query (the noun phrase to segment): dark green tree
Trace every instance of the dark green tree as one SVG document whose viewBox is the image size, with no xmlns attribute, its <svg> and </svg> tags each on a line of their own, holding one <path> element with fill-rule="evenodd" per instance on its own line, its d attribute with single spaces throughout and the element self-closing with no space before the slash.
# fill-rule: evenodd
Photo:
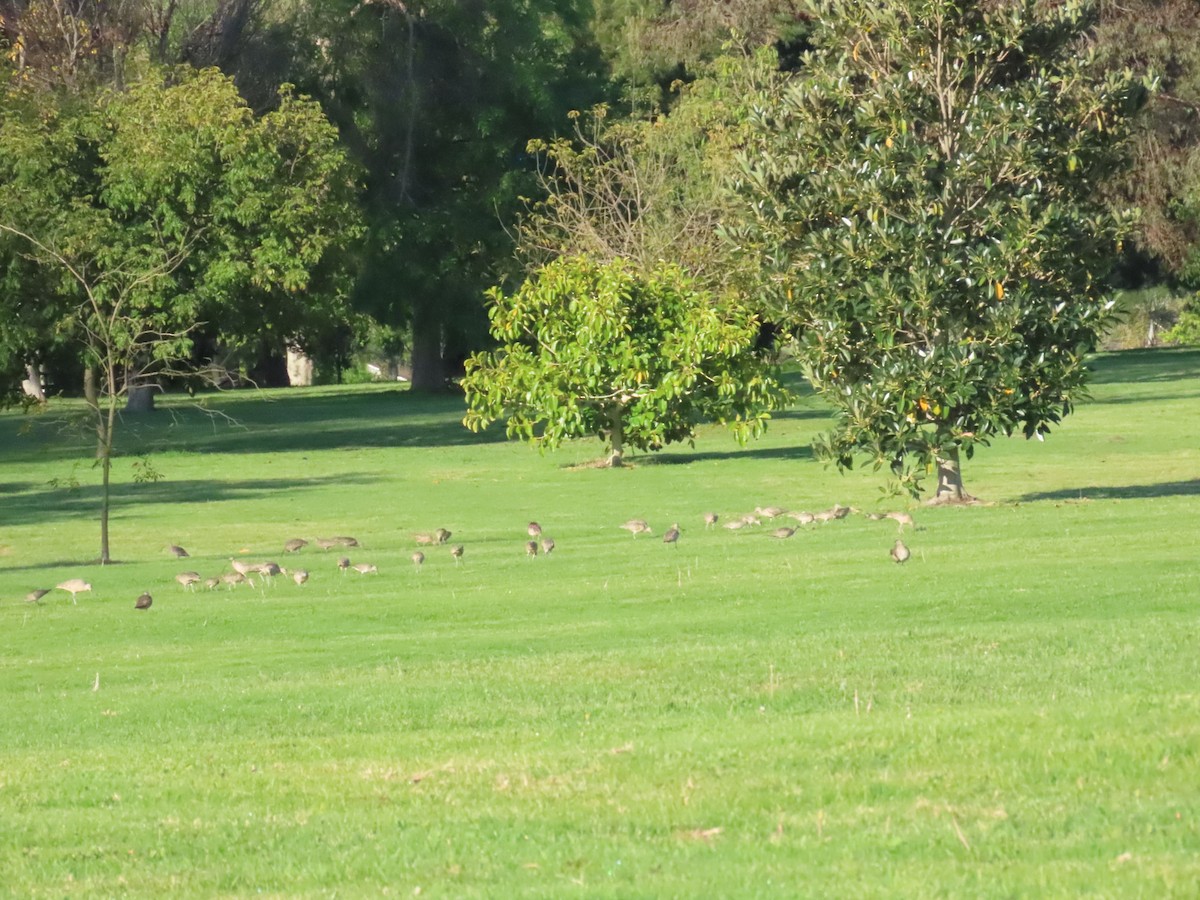
<svg viewBox="0 0 1200 900">
<path fill-rule="evenodd" d="M 743 182 L 750 224 L 730 229 L 730 236 L 765 272 L 765 299 L 799 333 L 799 352 L 813 386 L 834 404 L 838 424 L 818 449 L 844 467 L 861 453 L 888 467 L 915 493 L 924 473 L 937 471 L 937 500 L 965 500 L 959 461 L 997 435 L 1042 436 L 1069 411 L 1085 389 L 1087 355 L 1110 316 L 1106 277 L 1133 216 L 1104 206 L 1099 188 L 1126 164 L 1130 122 L 1147 87 L 1130 72 L 1100 72 L 1082 40 L 1097 20 L 1094 6 L 1072 0 L 1054 5 L 1031 0 L 895 0 L 872 4 L 833 0 L 810 5 L 817 20 L 812 51 L 778 98 L 754 117 L 759 136 L 745 156 Z"/>
</svg>

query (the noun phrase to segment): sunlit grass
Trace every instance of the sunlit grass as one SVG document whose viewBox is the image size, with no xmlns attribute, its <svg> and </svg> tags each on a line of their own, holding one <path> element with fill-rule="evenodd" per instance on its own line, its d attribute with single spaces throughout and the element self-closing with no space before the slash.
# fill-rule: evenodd
<svg viewBox="0 0 1200 900">
<path fill-rule="evenodd" d="M 0 873 L 12 895 L 278 895 L 595 896 L 1194 896 L 1200 892 L 1200 577 L 1196 564 L 1200 455 L 1193 426 L 1200 393 L 1200 354 L 1175 351 L 1101 357 L 1093 400 L 1043 444 L 1003 440 L 968 464 L 966 486 L 990 505 L 914 511 L 913 559 L 902 568 L 887 558 L 897 527 L 856 516 L 785 539 L 702 526 L 706 509 L 729 515 L 756 507 L 893 509 L 876 472 L 835 473 L 812 461 L 804 447 L 826 418 L 809 396 L 745 450 L 720 431 L 619 472 L 572 466 L 600 453 L 585 443 L 549 457 L 459 428 L 460 404 L 371 387 L 212 397 L 235 425 L 173 401 L 150 422 L 126 423 L 109 568 L 78 564 L 96 555 L 95 482 L 84 439 L 63 431 L 57 417 L 0 416 Z M 188 594 L 172 580 L 176 571 L 227 572 L 231 555 L 309 567 L 309 584 Z M 378 576 L 339 575 L 335 550 L 282 557 L 288 537 L 355 535 L 352 559 L 377 564 Z M 411 534 L 442 526 L 466 546 L 461 566 L 437 546 L 417 571 Z M 74 607 L 60 591 L 33 606 L 23 594 L 77 575 L 95 585 Z M 525 524 L 536 518 L 558 544 L 551 557 L 525 558 Z M 129 463 L 145 453 L 164 481 L 132 484 Z M 650 520 L 657 536 L 634 539 L 616 526 L 633 515 Z M 674 521 L 684 529 L 677 547 L 656 538 Z M 135 613 L 132 600 L 149 588 L 154 608 Z M 167 543 L 187 546 L 193 559 L 170 559 Z M 48 488 L 73 476 L 77 490 Z"/>
</svg>

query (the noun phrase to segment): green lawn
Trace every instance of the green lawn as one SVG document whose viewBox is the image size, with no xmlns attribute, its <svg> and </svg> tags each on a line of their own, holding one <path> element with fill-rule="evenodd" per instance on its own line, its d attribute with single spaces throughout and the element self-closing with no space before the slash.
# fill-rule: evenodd
<svg viewBox="0 0 1200 900">
<path fill-rule="evenodd" d="M 221 395 L 206 412 L 172 400 L 149 422 L 126 422 L 116 472 L 112 567 L 78 564 L 97 555 L 96 482 L 85 439 L 61 416 L 0 415 L 0 889 L 12 896 L 435 896 L 1194 897 L 1200 894 L 1200 352 L 1156 350 L 1097 358 L 1094 397 L 1045 442 L 1001 441 L 967 465 L 966 485 L 989 505 L 914 511 L 913 559 L 901 568 L 888 558 L 897 527 L 856 516 L 775 541 L 766 528 L 705 531 L 706 509 L 730 516 L 766 504 L 817 511 L 838 502 L 876 511 L 905 505 L 881 496 L 878 472 L 837 473 L 812 460 L 806 444 L 827 422 L 820 402 L 808 396 L 744 450 L 719 430 L 618 472 L 585 467 L 600 445 L 583 443 L 549 456 L 460 428 L 461 405 L 376 386 Z M 187 593 L 172 580 L 175 572 L 228 573 L 230 556 L 309 567 L 309 584 Z M 352 560 L 377 564 L 379 575 L 338 574 L 335 551 L 283 555 L 284 540 L 336 534 L 358 537 Z M 466 546 L 461 566 L 437 546 L 417 571 L 412 534 L 441 527 Z M 73 576 L 93 582 L 76 607 L 61 591 L 30 605 L 23 594 Z M 530 561 L 523 550 L 530 518 L 558 542 L 554 554 Z M 133 484 L 131 463 L 145 453 L 164 481 Z M 632 516 L 648 518 L 657 536 L 634 539 L 617 526 Z M 673 521 L 684 529 L 677 547 L 657 539 Z M 148 613 L 132 609 L 141 590 L 155 595 Z M 187 546 L 193 559 L 172 560 L 167 544 Z"/>
</svg>

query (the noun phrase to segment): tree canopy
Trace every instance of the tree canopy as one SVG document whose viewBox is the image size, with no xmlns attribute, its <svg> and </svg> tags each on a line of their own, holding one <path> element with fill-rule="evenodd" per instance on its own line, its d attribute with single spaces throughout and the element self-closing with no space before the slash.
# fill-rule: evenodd
<svg viewBox="0 0 1200 900">
<path fill-rule="evenodd" d="M 742 185 L 752 216 L 729 234 L 763 268 L 767 303 L 795 329 L 808 378 L 836 408 L 836 427 L 819 448 L 844 467 L 860 453 L 893 470 L 915 492 L 924 473 L 938 468 L 938 497 L 963 498 L 959 459 L 996 435 L 1042 436 L 1073 408 L 1086 380 L 1085 356 L 1109 318 L 1106 276 L 1133 218 L 1105 207 L 1100 196 L 1101 183 L 1124 165 L 1131 118 L 1147 88 L 1130 72 L 1099 72 L 1080 40 L 1094 21 L 1094 9 L 1079 2 L 894 0 L 873 4 L 829 0 L 815 4 L 814 48 L 777 98 L 755 114 L 756 139 L 745 156 Z"/>
<path fill-rule="evenodd" d="M 783 404 L 784 392 L 753 351 L 759 326 L 752 314 L 695 288 L 680 268 L 664 264 L 647 273 L 618 260 L 599 262 L 578 255 L 551 262 L 510 295 L 491 290 L 491 331 L 503 348 L 470 357 L 463 383 L 469 407 L 464 423 L 475 431 L 503 417 L 509 434 L 551 450 L 569 438 L 597 436 L 607 444 L 609 465 L 621 465 L 625 446 L 649 451 L 692 438 L 697 425 L 711 420 L 728 424 L 741 441 L 762 431 L 771 411 Z"/>
</svg>

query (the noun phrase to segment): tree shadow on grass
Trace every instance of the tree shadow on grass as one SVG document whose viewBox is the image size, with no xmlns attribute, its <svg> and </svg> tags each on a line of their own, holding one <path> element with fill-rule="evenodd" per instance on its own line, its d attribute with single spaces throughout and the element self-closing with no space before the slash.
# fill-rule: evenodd
<svg viewBox="0 0 1200 900">
<path fill-rule="evenodd" d="M 1188 480 L 1139 485 L 1109 486 L 1092 486 L 1030 493 L 1019 497 L 1020 501 L 1089 499 L 1093 500 L 1110 499 L 1149 499 L 1176 496 L 1188 496 L 1200 494 L 1200 478 Z"/>
<path fill-rule="evenodd" d="M 725 451 L 677 452 L 632 457 L 628 461 L 633 465 L 684 465 L 697 462 L 739 459 L 774 460 L 808 460 L 814 457 L 810 446 L 789 446 L 773 448 L 750 448 Z"/>
<path fill-rule="evenodd" d="M 340 474 L 320 477 L 293 479 L 220 480 L 215 479 L 169 480 L 153 483 L 125 483 L 111 485 L 111 503 L 114 511 L 150 504 L 201 504 L 235 500 L 252 500 L 334 484 L 340 485 L 368 483 L 371 479 L 366 475 Z M 87 485 L 72 489 L 36 488 L 5 497 L 3 520 L 8 525 L 44 524 L 63 519 L 97 516 L 100 504 L 101 490 L 100 485 Z"/>
</svg>

